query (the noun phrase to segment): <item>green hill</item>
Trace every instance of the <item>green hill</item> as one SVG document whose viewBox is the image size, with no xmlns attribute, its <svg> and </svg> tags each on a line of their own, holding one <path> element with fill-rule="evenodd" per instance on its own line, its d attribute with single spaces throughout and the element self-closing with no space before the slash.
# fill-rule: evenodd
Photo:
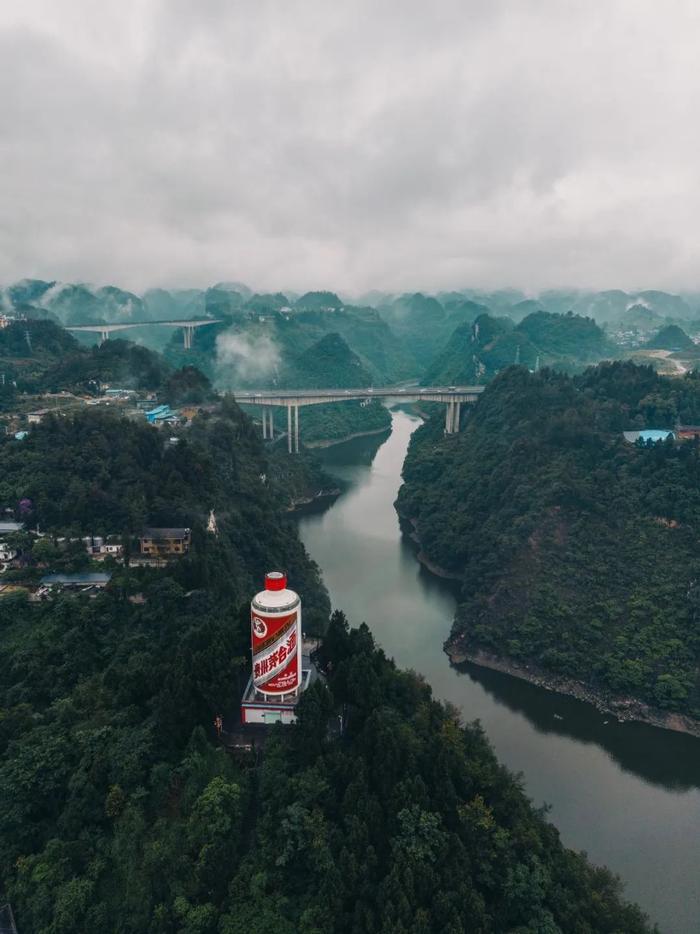
<svg viewBox="0 0 700 934">
<path fill-rule="evenodd" d="M 383 318 L 392 329 L 403 341 L 410 352 L 423 367 L 427 364 L 444 343 L 455 326 L 455 320 L 448 321 L 445 309 L 435 298 L 426 296 L 420 293 L 398 297 L 390 304 L 382 306 L 379 310 Z"/>
<path fill-rule="evenodd" d="M 653 338 L 649 340 L 645 346 L 651 349 L 656 349 L 672 351 L 694 350 L 696 346 L 691 338 L 679 327 L 675 325 L 670 325 L 661 329 Z"/>
<path fill-rule="evenodd" d="M 0 330 L 0 358 L 20 360 L 30 357 L 52 360 L 58 359 L 66 354 L 79 352 L 80 346 L 73 336 L 58 324 L 47 320 L 29 320 L 14 322 Z"/>
<path fill-rule="evenodd" d="M 326 388 L 366 388 L 372 385 L 373 377 L 339 334 L 332 333 L 323 337 L 279 372 L 278 386 L 301 389 Z M 339 440 L 353 435 L 390 429 L 391 418 L 386 408 L 378 402 L 349 401 L 340 403 L 303 407 L 300 422 L 301 437 L 306 443 Z"/>
<path fill-rule="evenodd" d="M 500 369 L 518 362 L 533 366 L 536 358 L 536 350 L 524 335 L 516 335 L 511 321 L 506 318 L 497 318 L 481 313 L 472 324 L 462 324 L 456 328 L 444 350 L 437 355 L 426 370 L 422 381 L 424 385 L 476 384 L 488 381 Z"/>
<path fill-rule="evenodd" d="M 267 388 L 277 380 L 279 367 L 294 361 L 327 334 L 339 334 L 370 375 L 366 383 L 387 384 L 414 377 L 418 371 L 418 365 L 410 353 L 374 309 L 349 306 L 335 312 L 296 310 L 282 312 L 274 309 L 238 310 L 221 323 L 195 331 L 192 351 L 184 351 L 180 335 L 173 335 L 165 352 L 166 359 L 172 364 L 181 366 L 190 361 L 205 373 L 221 388 Z"/>
<path fill-rule="evenodd" d="M 336 310 L 343 307 L 343 303 L 335 293 L 328 291 L 314 291 L 303 294 L 295 303 L 295 307 L 300 309 L 313 310 Z"/>
<path fill-rule="evenodd" d="M 433 360 L 427 368 L 423 378 L 424 385 L 465 384 L 486 382 L 503 369 L 517 363 L 532 369 L 547 365 L 566 370 L 579 368 L 586 363 L 600 359 L 609 349 L 604 333 L 593 320 L 572 314 L 555 314 L 541 311 L 529 314 L 515 327 L 509 318 L 497 318 L 481 313 L 471 325 L 461 325 L 455 329 L 446 346 Z"/>
<path fill-rule="evenodd" d="M 568 359 L 577 363 L 585 363 L 600 359 L 607 351 L 607 343 L 604 333 L 592 318 L 576 315 L 570 312 L 563 314 L 555 314 L 539 311 L 525 317 L 516 327 L 517 332 L 526 336 L 537 349 L 543 358 L 543 362 Z"/>
<path fill-rule="evenodd" d="M 99 345 L 85 346 L 79 343 L 63 328 L 50 321 L 30 320 L 13 323 L 0 331 L 0 369 L 6 378 L 0 390 L 0 405 L 11 409 L 19 393 L 37 394 L 64 391 L 97 394 L 102 384 L 128 389 L 160 391 L 174 405 L 187 401 L 200 402 L 212 395 L 211 383 L 198 369 L 188 364 L 175 371 L 158 353 L 126 340 L 111 339 Z"/>
<path fill-rule="evenodd" d="M 605 363 L 573 379 L 547 371 L 532 375 L 522 368 L 507 369 L 490 384 L 459 435 L 442 439 L 442 420 L 437 418 L 416 433 L 404 469 L 405 484 L 397 500 L 401 514 L 414 520 L 426 557 L 463 578 L 463 595 L 452 638 L 468 651 L 485 650 L 524 664 L 538 665 L 556 675 L 579 679 L 600 691 L 637 698 L 664 711 L 680 711 L 700 718 L 700 590 L 695 586 L 700 574 L 696 544 L 700 528 L 700 451 L 694 444 L 662 444 L 645 448 L 626 443 L 622 429 L 673 425 L 676 419 L 690 424 L 700 422 L 700 378 L 693 373 L 678 381 L 658 377 L 650 367 Z"/>
<path fill-rule="evenodd" d="M 321 338 L 280 371 L 278 379 L 278 386 L 292 388 L 364 388 L 372 384 L 373 376 L 362 363 L 357 355 L 352 352 L 343 338 L 338 333 L 330 333 Z"/>
</svg>

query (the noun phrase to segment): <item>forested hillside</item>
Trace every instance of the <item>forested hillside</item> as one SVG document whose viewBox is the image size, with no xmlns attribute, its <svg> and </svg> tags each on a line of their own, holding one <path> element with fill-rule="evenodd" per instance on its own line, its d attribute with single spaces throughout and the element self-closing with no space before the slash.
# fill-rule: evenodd
<svg viewBox="0 0 700 934">
<path fill-rule="evenodd" d="M 147 525 L 192 527 L 193 541 L 189 556 L 177 566 L 182 584 L 200 587 L 217 567 L 218 586 L 230 592 L 246 591 L 264 572 L 268 563 L 289 566 L 311 589 L 312 596 L 320 591 L 315 568 L 310 564 L 290 522 L 279 518 L 279 511 L 304 492 L 303 483 L 312 489 L 326 485 L 327 479 L 307 460 L 305 474 L 287 476 L 276 452 L 266 452 L 253 425 L 230 398 L 225 398 L 218 411 L 197 416 L 191 428 L 180 434 L 178 445 L 169 445 L 161 433 L 144 422 L 131 421 L 94 410 L 84 410 L 73 416 L 47 418 L 20 443 L 11 438 L 0 442 L 0 505 L 15 509 L 20 500 L 31 500 L 32 510 L 24 517 L 28 525 L 53 534 L 134 536 Z M 205 535 L 204 530 L 210 509 L 216 512 L 219 536 Z"/>
<path fill-rule="evenodd" d="M 646 346 L 651 349 L 658 349 L 672 351 L 692 350 L 695 349 L 695 345 L 691 338 L 679 326 L 672 325 L 663 328 L 647 342 Z"/>
<path fill-rule="evenodd" d="M 549 365 L 563 371 L 573 371 L 588 363 L 598 360 L 613 350 L 603 332 L 592 319 L 571 314 L 558 314 L 536 311 L 523 318 L 516 326 L 510 318 L 480 314 L 472 324 L 462 324 L 456 328 L 446 345 L 432 360 L 423 377 L 424 385 L 467 384 L 487 382 L 504 368 L 519 363 L 531 369 Z"/>
<path fill-rule="evenodd" d="M 329 333 L 296 357 L 283 360 L 278 373 L 277 384 L 280 388 L 309 388 L 365 388 L 373 384 L 374 377 L 356 354 L 352 352 L 346 341 L 337 333 Z"/>
<path fill-rule="evenodd" d="M 146 604 L 134 607 L 123 598 L 127 585 L 94 601 L 66 600 L 38 607 L 0 602 L 0 641 L 6 661 L 0 676 L 3 703 L 0 835 L 0 867 L 5 894 L 11 899 L 20 930 L 41 934 L 83 934 L 88 931 L 148 934 L 341 934 L 403 931 L 424 934 L 511 931 L 565 931 L 574 934 L 642 934 L 650 930 L 640 912 L 621 900 L 619 882 L 561 845 L 557 831 L 529 804 L 517 780 L 498 764 L 479 726 L 461 727 L 415 674 L 399 672 L 374 645 L 367 627 L 349 631 L 341 613 L 332 619 L 320 661 L 329 673 L 328 688 L 318 684 L 301 699 L 298 727 L 280 727 L 268 737 L 262 758 L 235 758 L 214 743 L 212 717 L 235 706 L 247 666 L 248 612 L 233 599 L 221 603 L 208 588 L 188 592 L 168 577 L 143 587 Z M 328 731 L 340 710 L 345 714 L 344 736 Z"/>
<path fill-rule="evenodd" d="M 173 336 L 165 351 L 166 358 L 172 365 L 182 365 L 186 362 L 194 363 L 222 388 L 266 388 L 275 383 L 280 367 L 288 365 L 324 337 L 330 334 L 339 334 L 371 375 L 373 383 L 384 384 L 415 377 L 420 369 L 409 349 L 372 308 L 342 307 L 334 310 L 302 307 L 292 309 L 285 305 L 283 311 L 264 296 L 253 296 L 237 310 L 219 315 L 223 322 L 195 331 L 192 351 L 184 351 L 179 334 Z"/>
<path fill-rule="evenodd" d="M 407 459 L 397 508 L 415 524 L 426 557 L 463 578 L 463 593 L 452 637 L 467 650 L 484 649 L 522 663 L 532 662 L 560 675 L 581 679 L 604 691 L 636 697 L 661 709 L 699 715 L 700 601 L 697 542 L 700 531 L 700 449 L 694 441 L 638 447 L 623 440 L 623 428 L 672 427 L 677 419 L 691 424 L 700 421 L 700 376 L 694 373 L 673 380 L 660 377 L 649 367 L 607 363 L 573 378 L 547 371 L 534 375 L 521 368 L 510 368 L 495 379 L 478 402 L 459 435 L 443 438 L 441 419 L 434 419 L 416 433 Z"/>
<path fill-rule="evenodd" d="M 59 325 L 47 320 L 16 321 L 0 331 L 0 368 L 5 377 L 0 395 L 5 407 L 10 407 L 19 393 L 37 393 L 67 391 L 97 394 L 102 384 L 131 389 L 159 391 L 173 403 L 188 401 L 200 402 L 212 396 L 211 385 L 206 377 L 186 360 L 182 368 L 177 370 L 168 365 L 159 354 L 128 340 L 110 339 L 99 345 L 85 346 Z"/>
<path fill-rule="evenodd" d="M 456 327 L 474 321 L 480 314 L 487 313 L 489 309 L 458 294 L 448 297 L 445 305 L 433 297 L 417 293 L 398 297 L 391 303 L 382 305 L 379 310 L 382 316 L 396 334 L 400 337 L 423 369 L 443 347 Z"/>
</svg>

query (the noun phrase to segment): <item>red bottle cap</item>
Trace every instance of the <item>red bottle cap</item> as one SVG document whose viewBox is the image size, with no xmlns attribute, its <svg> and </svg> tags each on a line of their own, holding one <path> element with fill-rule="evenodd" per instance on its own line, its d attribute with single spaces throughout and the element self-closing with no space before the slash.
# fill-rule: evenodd
<svg viewBox="0 0 700 934">
<path fill-rule="evenodd" d="M 284 590 L 287 585 L 287 579 L 286 574 L 276 571 L 266 573 L 265 582 L 265 589 L 271 591 L 277 591 Z"/>
</svg>

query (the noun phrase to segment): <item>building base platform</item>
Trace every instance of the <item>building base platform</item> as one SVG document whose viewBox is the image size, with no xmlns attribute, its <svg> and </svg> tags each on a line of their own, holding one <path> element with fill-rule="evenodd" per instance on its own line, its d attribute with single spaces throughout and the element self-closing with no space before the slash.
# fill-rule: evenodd
<svg viewBox="0 0 700 934">
<path fill-rule="evenodd" d="M 281 723 L 288 724 L 296 721 L 296 706 L 303 691 L 307 689 L 311 682 L 314 671 L 312 666 L 302 668 L 301 684 L 298 691 L 277 697 L 267 696 L 254 689 L 252 674 L 248 682 L 241 701 L 240 712 L 241 724 L 249 724 L 266 725 L 274 723 Z"/>
</svg>

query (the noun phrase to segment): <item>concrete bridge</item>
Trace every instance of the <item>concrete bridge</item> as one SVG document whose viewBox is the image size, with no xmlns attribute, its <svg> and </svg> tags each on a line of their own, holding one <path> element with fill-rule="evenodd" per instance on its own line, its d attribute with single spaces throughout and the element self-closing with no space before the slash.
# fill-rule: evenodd
<svg viewBox="0 0 700 934">
<path fill-rule="evenodd" d="M 299 453 L 299 406 L 374 399 L 411 402 L 421 401 L 446 404 L 445 433 L 451 434 L 459 431 L 461 404 L 474 404 L 484 390 L 483 386 L 419 388 L 415 386 L 395 386 L 391 387 L 356 389 L 269 390 L 235 392 L 235 398 L 239 403 L 258 405 L 262 407 L 263 438 L 274 439 L 273 406 L 283 406 L 287 407 L 287 432 L 289 453 Z"/>
<path fill-rule="evenodd" d="M 134 328 L 156 326 L 183 328 L 184 347 L 185 351 L 191 349 L 194 329 L 219 323 L 222 319 L 195 319 L 193 320 L 171 320 L 141 321 L 107 324 L 92 324 L 72 326 L 67 326 L 65 330 L 77 332 L 91 332 L 100 334 L 100 343 L 106 341 L 111 333 Z"/>
</svg>

